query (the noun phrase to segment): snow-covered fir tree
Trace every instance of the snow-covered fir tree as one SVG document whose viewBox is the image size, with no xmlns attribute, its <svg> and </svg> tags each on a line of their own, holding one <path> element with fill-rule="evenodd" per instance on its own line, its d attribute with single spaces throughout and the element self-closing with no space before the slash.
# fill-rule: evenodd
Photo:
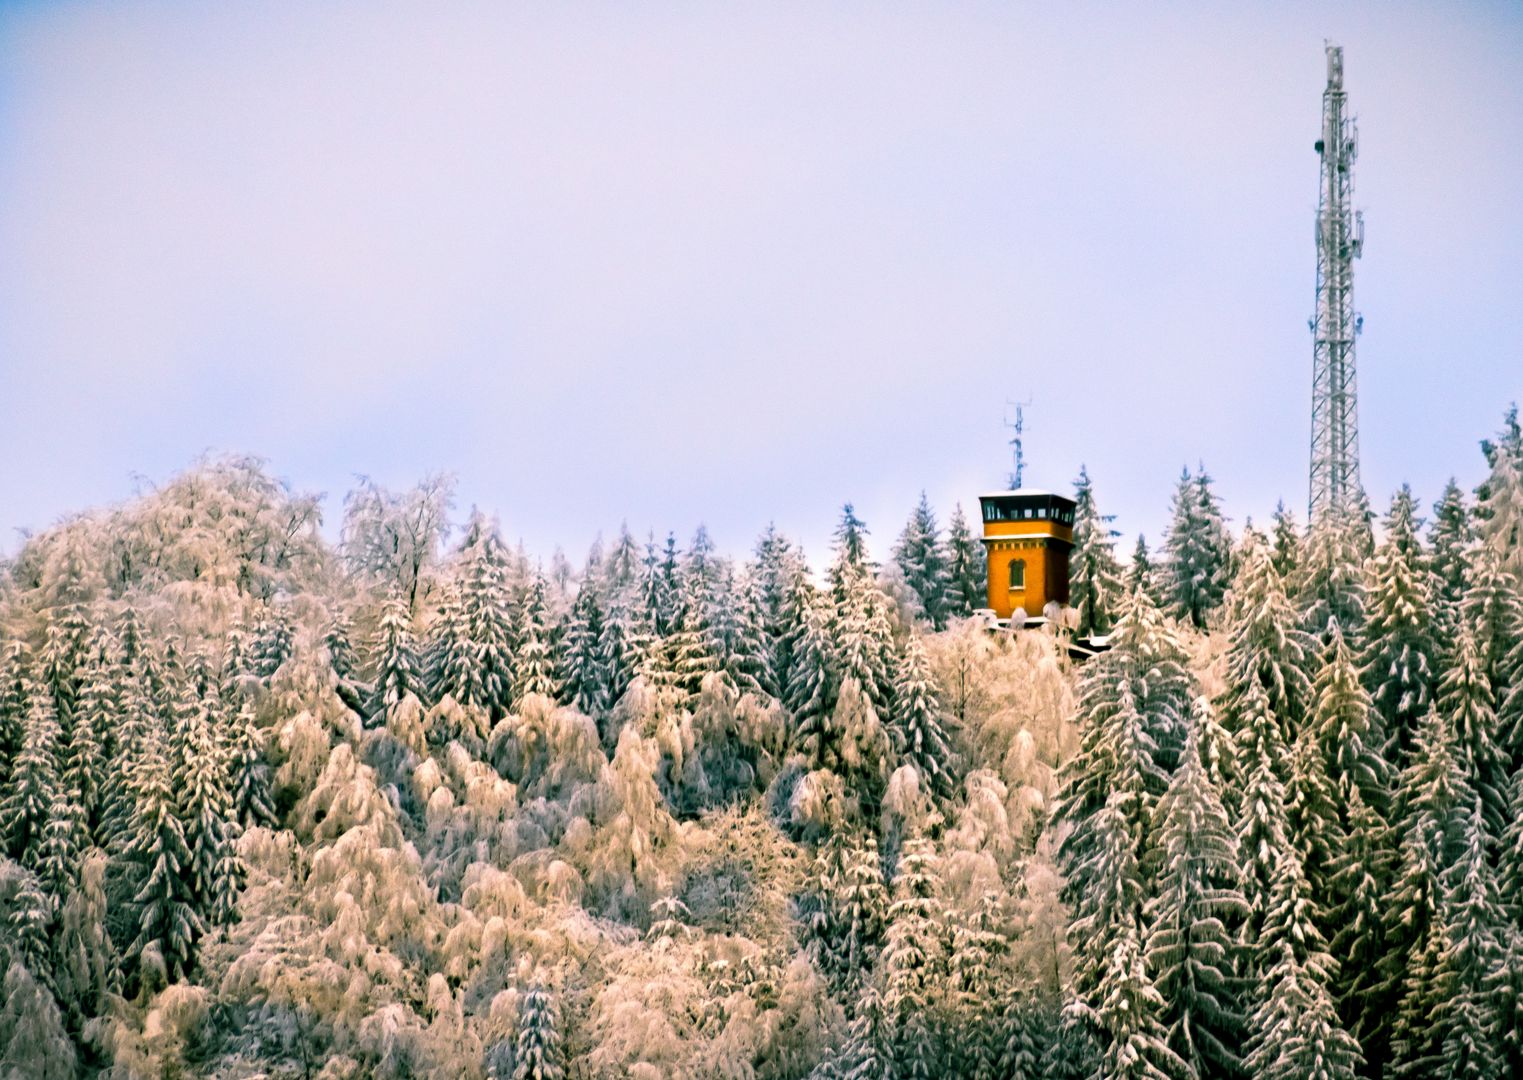
<svg viewBox="0 0 1523 1080">
<path fill-rule="evenodd" d="M 1209 615 L 1221 604 L 1229 583 L 1231 567 L 1231 544 L 1219 501 L 1211 486 L 1211 479 L 1202 465 L 1192 476 L 1188 468 L 1183 471 L 1173 499 L 1171 522 L 1165 544 L 1166 557 L 1162 570 L 1164 592 L 1176 616 L 1198 628 L 1205 628 Z"/>
<path fill-rule="evenodd" d="M 948 556 L 941 539 L 940 528 L 926 495 L 922 491 L 920 500 L 905 526 L 893 550 L 893 556 L 905 583 L 917 599 L 921 615 L 938 631 L 945 627 L 952 602 L 950 594 L 952 585 Z"/>
<path fill-rule="evenodd" d="M 1396 763 L 1404 762 L 1411 750 L 1416 728 L 1432 699 L 1437 648 L 1433 625 L 1431 571 L 1417 534 L 1414 499 L 1405 485 L 1394 498 L 1385 522 L 1385 535 L 1368 567 L 1366 645 L 1363 661 L 1366 682 L 1384 729 L 1385 751 Z"/>
<path fill-rule="evenodd" d="M 1159 1016 L 1168 1045 L 1196 1077 L 1230 1077 L 1241 1071 L 1241 1046 L 1247 1027 L 1234 931 L 1248 912 L 1241 890 L 1236 839 L 1217 791 L 1201 759 L 1198 729 L 1192 729 L 1177 770 L 1157 807 L 1160 865 L 1157 892 L 1145 904 L 1147 931 L 1144 959 L 1163 1004 Z"/>
<path fill-rule="evenodd" d="M 1078 633 L 1083 636 L 1101 635 L 1109 632 L 1119 614 L 1124 592 L 1121 570 L 1114 553 L 1115 540 L 1121 534 L 1111 526 L 1114 516 L 1101 514 L 1097 508 L 1093 487 L 1085 468 L 1081 467 L 1075 486 L 1075 503 L 1073 533 L 1073 549 L 1070 555 L 1070 605 L 1079 613 Z"/>
<path fill-rule="evenodd" d="M 907 644 L 894 694 L 891 731 L 894 742 L 902 760 L 914 766 L 931 792 L 941 799 L 951 796 L 954 784 L 954 754 L 943 724 L 943 711 L 924 647 L 917 635 L 911 634 Z"/>
<path fill-rule="evenodd" d="M 558 1029 L 559 1023 L 558 1010 L 554 999 L 548 990 L 541 986 L 534 986 L 524 996 L 520 1011 L 513 1080 L 559 1080 L 566 1075 L 562 1043 Z"/>
<path fill-rule="evenodd" d="M 1292 511 L 1280 500 L 1273 514 L 1270 533 L 1271 561 L 1276 571 L 1284 581 L 1294 580 L 1299 568 L 1303 538 L 1301 529 Z"/>
<path fill-rule="evenodd" d="M 981 543 L 974 535 L 959 503 L 954 509 L 949 522 L 947 541 L 947 564 L 949 583 L 949 617 L 954 618 L 966 617 L 976 610 L 985 606 L 987 587 L 987 559 Z"/>
</svg>

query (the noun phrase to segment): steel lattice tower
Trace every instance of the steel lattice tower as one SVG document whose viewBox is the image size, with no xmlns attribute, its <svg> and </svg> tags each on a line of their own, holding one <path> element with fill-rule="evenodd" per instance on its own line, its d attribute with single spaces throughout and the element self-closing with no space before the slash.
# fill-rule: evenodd
<svg viewBox="0 0 1523 1080">
<path fill-rule="evenodd" d="M 1342 514 L 1355 510 L 1360 494 L 1355 340 L 1363 320 L 1353 310 L 1353 260 L 1361 254 L 1363 239 L 1363 215 L 1352 209 L 1353 164 L 1357 154 L 1357 129 L 1348 115 L 1341 46 L 1326 45 L 1327 85 L 1323 95 L 1322 135 L 1315 145 L 1321 161 L 1321 180 L 1316 228 L 1317 286 L 1315 315 L 1310 321 L 1314 344 L 1309 516 L 1313 522 L 1327 513 Z"/>
</svg>

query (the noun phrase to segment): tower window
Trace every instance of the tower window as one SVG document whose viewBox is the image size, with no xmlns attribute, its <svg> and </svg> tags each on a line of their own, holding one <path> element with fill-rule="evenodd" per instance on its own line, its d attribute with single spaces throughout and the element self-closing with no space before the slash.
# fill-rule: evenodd
<svg viewBox="0 0 1523 1080">
<path fill-rule="evenodd" d="M 1009 564 L 1009 589 L 1014 590 L 1025 590 L 1025 573 L 1026 565 L 1024 560 L 1016 559 Z"/>
</svg>

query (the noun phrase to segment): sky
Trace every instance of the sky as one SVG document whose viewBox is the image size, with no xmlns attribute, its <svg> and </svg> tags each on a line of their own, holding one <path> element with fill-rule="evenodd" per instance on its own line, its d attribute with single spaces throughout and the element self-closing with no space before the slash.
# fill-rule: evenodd
<svg viewBox="0 0 1523 1080">
<path fill-rule="evenodd" d="M 1180 468 L 1205 463 L 1235 525 L 1306 501 L 1319 122 L 1326 38 L 1340 42 L 1361 140 L 1355 190 L 1368 235 L 1356 272 L 1363 477 L 1377 508 L 1404 479 L 1431 501 L 1452 473 L 1469 487 L 1482 477 L 1478 446 L 1523 388 L 1523 5 L 1510 4 L 690 4 L 0 3 L 0 553 L 73 511 L 119 501 L 211 452 L 255 452 L 297 490 L 325 492 L 330 535 L 356 473 L 399 488 L 436 469 L 456 474 L 461 512 L 477 504 L 544 558 L 560 545 L 576 560 L 598 532 L 709 528 L 722 550 L 745 552 L 768 522 L 803 540 L 818 564 L 843 502 L 854 502 L 882 558 L 923 489 L 942 517 L 1007 482 L 1006 400 L 1027 398 L 1027 484 L 1068 491 L 1082 464 L 1119 530 L 1159 538 Z"/>
</svg>

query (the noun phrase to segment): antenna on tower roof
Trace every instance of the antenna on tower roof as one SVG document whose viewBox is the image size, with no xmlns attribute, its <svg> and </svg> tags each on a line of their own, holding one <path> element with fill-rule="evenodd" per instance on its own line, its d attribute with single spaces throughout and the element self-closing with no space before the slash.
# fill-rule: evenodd
<svg viewBox="0 0 1523 1080">
<path fill-rule="evenodd" d="M 1007 400 L 1007 410 L 1004 425 L 1012 429 L 1013 434 L 1009 442 L 1013 450 L 1013 461 L 1014 471 L 1010 474 L 1009 483 L 1010 490 L 1017 490 L 1023 486 L 1024 457 L 1023 452 L 1024 408 L 1032 404 L 1030 399 L 1023 402 Z M 1014 421 L 1010 419 L 1008 410 L 1014 408 Z"/>
</svg>

